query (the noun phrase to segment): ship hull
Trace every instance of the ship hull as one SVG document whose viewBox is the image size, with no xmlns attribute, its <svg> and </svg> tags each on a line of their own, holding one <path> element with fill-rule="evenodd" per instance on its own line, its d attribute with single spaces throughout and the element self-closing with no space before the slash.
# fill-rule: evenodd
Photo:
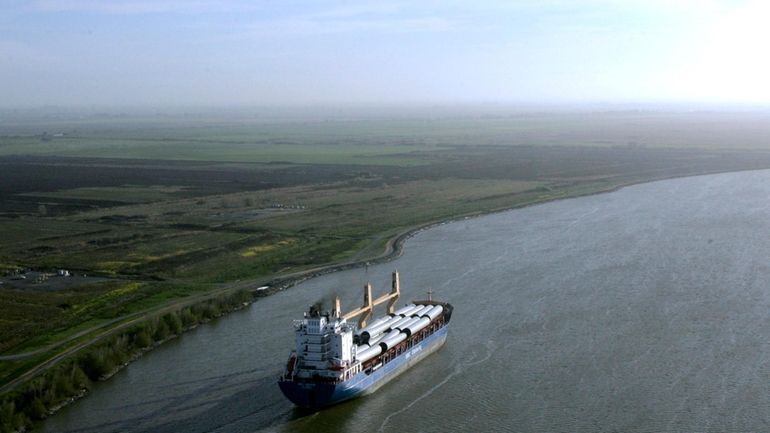
<svg viewBox="0 0 770 433">
<path fill-rule="evenodd" d="M 369 374 L 362 372 L 352 377 L 348 380 L 337 384 L 319 383 L 304 383 L 285 380 L 279 381 L 279 387 L 287 398 L 298 406 L 305 408 L 320 408 L 365 395 L 373 392 L 427 356 L 440 348 L 446 340 L 448 327 L 444 326 L 422 341 L 400 355 Z"/>
</svg>

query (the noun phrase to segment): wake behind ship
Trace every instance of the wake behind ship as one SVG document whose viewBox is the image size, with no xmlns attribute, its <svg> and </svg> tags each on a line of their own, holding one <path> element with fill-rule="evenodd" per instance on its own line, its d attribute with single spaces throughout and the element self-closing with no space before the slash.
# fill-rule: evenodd
<svg viewBox="0 0 770 433">
<path fill-rule="evenodd" d="M 290 356 L 284 373 L 277 382 L 285 396 L 296 405 L 305 408 L 319 408 L 373 392 L 393 378 L 441 347 L 445 342 L 453 308 L 450 304 L 431 300 L 417 301 L 395 311 L 395 305 L 400 295 L 399 272 L 393 272 L 391 292 L 372 301 L 372 286 L 367 284 L 364 296 L 364 306 L 344 315 L 340 311 L 340 300 L 336 299 L 334 311 L 320 311 L 319 306 L 312 306 L 303 319 L 294 321 L 296 346 Z M 372 315 L 374 307 L 387 301 L 388 314 L 366 325 Z M 347 321 L 352 318 L 360 316 L 357 326 Z"/>
</svg>

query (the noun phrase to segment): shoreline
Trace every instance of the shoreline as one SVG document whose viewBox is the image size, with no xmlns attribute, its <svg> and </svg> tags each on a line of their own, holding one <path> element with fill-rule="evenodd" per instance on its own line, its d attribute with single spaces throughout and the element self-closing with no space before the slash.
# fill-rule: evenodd
<svg viewBox="0 0 770 433">
<path fill-rule="evenodd" d="M 404 230 L 387 240 L 385 250 L 377 256 L 352 262 L 332 264 L 300 272 L 298 274 L 285 277 L 276 277 L 270 280 L 267 289 L 259 290 L 255 287 L 243 288 L 253 296 L 253 300 L 237 308 L 227 311 L 222 311 L 215 319 L 219 319 L 234 311 L 238 311 L 248 307 L 262 297 L 269 296 L 292 287 L 310 279 L 335 272 L 358 268 L 369 265 L 386 263 L 403 255 L 406 241 L 423 231 L 442 225 L 468 219 L 506 212 L 565 199 L 570 199 L 615 192 L 624 188 L 641 184 L 690 177 L 766 170 L 770 168 L 745 170 L 731 170 L 671 176 L 624 182 L 596 190 L 522 203 L 512 206 L 484 211 L 478 211 L 417 225 Z M 192 329 L 196 329 L 199 325 L 184 329 L 178 334 L 157 342 L 131 357 L 128 361 L 120 365 L 99 381 L 106 381 L 117 373 L 148 352 L 160 346 L 167 341 L 180 337 Z M 60 410 L 91 394 L 89 390 L 80 390 L 77 394 L 50 409 L 47 417 L 53 416 Z M 99 342 L 102 338 L 90 342 L 88 346 L 81 347 L 82 350 Z M 28 382 L 16 384 L 16 388 L 22 386 Z M 150 319 L 154 316 L 149 314 L 143 319 Z M 204 324 L 213 320 L 199 323 Z M 105 336 L 112 333 L 105 332 Z M 8 390 L 9 394 L 15 390 Z"/>
<path fill-rule="evenodd" d="M 144 347 L 137 348 L 129 354 L 127 359 L 119 363 L 96 378 L 91 378 L 82 383 L 73 394 L 69 395 L 52 405 L 47 407 L 42 418 L 36 419 L 27 418 L 26 424 L 13 433 L 21 433 L 29 431 L 26 427 L 31 427 L 33 431 L 39 423 L 43 422 L 65 408 L 90 395 L 94 385 L 100 382 L 105 382 L 140 358 L 169 341 L 182 337 L 185 333 L 222 317 L 230 313 L 243 310 L 254 302 L 255 298 L 253 297 L 247 301 L 240 301 L 221 310 L 213 316 L 204 316 L 191 325 L 182 327 L 178 332 L 171 334 Z M 3 394 L 5 398 L 17 391 L 24 393 L 28 391 L 15 388 Z M 30 380 L 44 376 L 45 372 L 32 377 Z M 127 334 L 113 334 L 119 338 L 124 338 Z M 29 381 L 17 385 L 17 387 L 26 385 Z M 97 345 L 102 339 L 91 342 Z M 152 317 L 147 317 L 146 320 L 152 320 Z M 0 403 L 9 401 L 2 399 Z M 88 349 L 91 345 L 81 348 Z"/>
<path fill-rule="evenodd" d="M 511 211 L 562 200 L 579 198 L 615 192 L 628 187 L 655 182 L 693 177 L 733 173 L 770 170 L 770 167 L 760 169 L 730 170 L 681 175 L 666 176 L 644 180 L 633 181 L 616 185 L 603 189 L 537 201 L 524 203 L 512 206 L 484 211 L 479 211 L 414 226 L 401 232 L 388 240 L 386 244 L 386 250 L 381 254 L 369 259 L 363 259 L 352 262 L 332 264 L 300 272 L 295 276 L 272 278 L 268 284 L 268 288 L 257 292 L 252 289 L 247 289 L 253 291 L 256 297 L 265 297 L 290 288 L 305 281 L 321 276 L 341 271 L 360 268 L 369 265 L 386 263 L 400 257 L 403 253 L 404 244 L 412 237 L 423 231 L 442 225 L 468 219 L 481 217 Z"/>
</svg>

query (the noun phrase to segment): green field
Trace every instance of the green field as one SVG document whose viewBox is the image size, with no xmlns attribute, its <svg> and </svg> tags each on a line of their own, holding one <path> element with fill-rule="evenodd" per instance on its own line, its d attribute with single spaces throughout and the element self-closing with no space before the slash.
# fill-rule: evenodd
<svg viewBox="0 0 770 433">
<path fill-rule="evenodd" d="M 401 233 L 431 223 L 610 189 L 635 182 L 723 171 L 770 168 L 769 123 L 763 114 L 632 113 L 539 113 L 484 117 L 400 117 L 356 120 L 257 122 L 190 121 L 185 118 L 6 122 L 0 132 L 0 277 L 0 356 L 27 353 L 92 329 L 221 290 L 258 287 L 280 278 L 334 264 L 372 259 L 382 254 L 388 240 Z M 27 269 L 50 272 L 60 269 L 102 278 L 96 282 L 73 284 L 54 279 L 22 285 L 10 275 Z M 58 347 L 26 359 L 0 362 L 0 387 L 64 348 Z"/>
<path fill-rule="evenodd" d="M 86 187 L 44 192 L 33 192 L 20 194 L 24 196 L 37 197 L 42 201 L 46 198 L 62 198 L 107 201 L 113 200 L 128 203 L 142 203 L 168 200 L 174 198 L 174 194 L 184 190 L 184 186 L 169 186 L 157 185 L 145 186 L 124 185 L 115 187 Z"/>
<path fill-rule="evenodd" d="M 368 144 L 364 145 L 348 144 L 315 144 L 255 142 L 245 143 L 236 141 L 230 142 L 221 142 L 221 137 L 217 136 L 209 140 L 182 139 L 178 140 L 119 139 L 110 137 L 63 137 L 44 142 L 17 137 L 1 139 L 0 155 L 18 155 L 141 159 L 254 163 L 281 162 L 316 164 L 337 164 L 418 165 L 423 163 L 420 159 L 408 156 L 409 153 L 427 149 L 423 146 L 413 145 L 393 145 L 383 146 Z"/>
<path fill-rule="evenodd" d="M 129 115 L 118 118 L 91 118 L 83 115 L 61 120 L 8 120 L 0 126 L 0 155 L 55 155 L 210 161 L 242 161 L 255 162 L 284 161 L 314 163 L 363 163 L 360 158 L 376 163 L 400 164 L 405 161 L 387 161 L 399 154 L 461 146 L 595 146 L 606 147 L 629 146 L 704 149 L 769 149 L 767 137 L 770 133 L 770 113 L 762 111 L 748 112 L 703 112 L 613 111 L 597 110 L 591 111 L 531 112 L 504 111 L 474 112 L 461 110 L 450 113 L 426 110 L 412 113 L 392 112 L 377 116 L 337 115 L 322 111 L 313 116 L 299 117 L 242 116 L 234 120 L 223 114 L 196 117 L 174 116 L 143 117 Z M 40 141 L 42 132 L 48 133 L 48 140 Z"/>
</svg>

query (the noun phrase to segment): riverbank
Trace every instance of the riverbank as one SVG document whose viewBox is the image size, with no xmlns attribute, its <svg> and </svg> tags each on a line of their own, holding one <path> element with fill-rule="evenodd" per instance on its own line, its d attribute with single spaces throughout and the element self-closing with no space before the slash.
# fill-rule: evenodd
<svg viewBox="0 0 770 433">
<path fill-rule="evenodd" d="M 268 296 L 316 277 L 336 272 L 389 262 L 403 255 L 403 247 L 407 240 L 424 230 L 462 220 L 511 211 L 554 201 L 583 197 L 614 192 L 624 188 L 636 185 L 673 179 L 737 172 L 736 170 L 730 170 L 720 171 L 715 171 L 682 175 L 670 175 L 648 179 L 631 180 L 608 186 L 602 186 L 597 189 L 582 191 L 557 197 L 551 197 L 485 211 L 472 212 L 411 227 L 390 238 L 386 243 L 383 253 L 370 258 L 339 264 L 333 264 L 316 269 L 302 271 L 300 275 L 296 275 L 274 278 L 269 281 L 267 288 L 258 292 L 258 296 Z M 770 169 L 766 168 L 739 170 L 737 171 L 758 171 Z"/>
<path fill-rule="evenodd" d="M 297 274 L 272 279 L 268 289 L 257 291 L 252 287 L 251 296 L 256 297 L 267 296 L 312 278 L 337 271 L 390 261 L 401 255 L 406 241 L 417 233 L 435 226 L 459 220 L 531 206 L 555 200 L 611 192 L 634 184 L 651 182 L 679 176 L 669 176 L 664 178 L 642 179 L 626 179 L 610 185 L 606 183 L 577 185 L 571 189 L 552 191 L 546 196 L 542 196 L 510 206 L 482 211 L 476 211 L 422 224 L 408 228 L 386 241 L 384 251 L 377 256 L 352 262 L 328 265 L 323 267 L 307 270 Z M 44 385 L 37 383 L 37 388 L 31 396 L 28 394 L 14 402 L 13 413 L 23 413 L 31 419 L 42 419 L 64 406 L 70 404 L 86 395 L 81 388 L 74 387 L 75 394 L 57 401 L 41 402 L 39 388 Z M 141 347 L 139 352 L 128 350 L 132 355 L 113 366 L 108 371 L 92 366 L 84 368 L 78 367 L 81 372 L 90 371 L 89 380 L 105 380 L 143 354 L 168 340 L 163 338 L 151 345 Z M 133 331 L 113 337 L 112 341 L 123 339 L 134 342 L 137 338 L 138 330 Z M 72 365 L 66 364 L 63 369 L 71 368 L 71 381 L 79 375 Z M 184 326 L 175 331 L 174 336 L 179 335 L 195 327 Z M 94 346 L 101 344 L 97 339 L 87 345 L 89 351 L 96 350 Z M 49 381 L 53 385 L 58 375 L 54 372 Z M 225 310 L 213 317 L 218 317 L 232 310 Z M 88 355 L 81 354 L 80 359 L 88 360 Z M 4 403 L 3 410 L 8 412 L 8 406 Z M 29 420 L 25 420 L 23 426 L 29 426 Z M 167 319 L 161 319 L 160 323 L 167 323 Z M 16 419 L 14 415 L 5 419 Z M 712 173 L 698 173 L 691 176 Z M 41 410 L 41 405 L 46 408 Z M 17 406 L 16 401 L 20 402 Z"/>
<path fill-rule="evenodd" d="M 422 232 L 407 242 L 402 257 L 385 264 L 325 275 L 254 303 L 247 309 L 162 347 L 93 391 L 91 396 L 43 423 L 42 432 L 245 431 L 298 432 L 446 430 L 450 429 L 497 431 L 513 424 L 526 431 L 576 430 L 665 431 L 672 425 L 683 431 L 698 431 L 717 424 L 723 432 L 736 425 L 747 431 L 761 431 L 764 395 L 742 385 L 757 376 L 757 361 L 767 349 L 761 318 L 767 316 L 766 279 L 768 269 L 761 266 L 769 243 L 755 240 L 757 229 L 767 225 L 768 204 L 755 198 L 765 193 L 769 171 L 699 177 L 638 185 L 613 193 L 551 203 L 441 226 Z M 429 287 L 458 308 L 447 346 L 410 375 L 364 399 L 307 416 L 296 411 L 275 386 L 275 379 L 285 364 L 293 334 L 290 323 L 311 301 L 338 293 L 354 307 L 367 274 L 379 288 L 397 268 L 408 281 L 407 292 L 418 294 Z M 726 420 L 712 409 L 724 406 L 736 416 Z M 623 407 L 644 409 L 625 417 Z M 716 383 L 708 378 L 725 376 L 732 380 Z M 686 360 L 705 358 L 696 367 Z M 682 384 L 671 395 L 671 383 Z M 725 393 L 736 397 L 725 403 Z M 732 412 L 741 407 L 754 409 Z"/>
<path fill-rule="evenodd" d="M 178 337 L 200 325 L 246 307 L 254 300 L 253 295 L 245 290 L 169 312 L 159 317 L 148 317 L 124 331 L 113 333 L 108 337 L 91 341 L 79 351 L 59 360 L 43 373 L 6 394 L 0 402 L 0 433 L 23 431 L 67 406 L 88 395 L 92 383 L 107 380 L 145 354 L 170 340 Z"/>
</svg>

